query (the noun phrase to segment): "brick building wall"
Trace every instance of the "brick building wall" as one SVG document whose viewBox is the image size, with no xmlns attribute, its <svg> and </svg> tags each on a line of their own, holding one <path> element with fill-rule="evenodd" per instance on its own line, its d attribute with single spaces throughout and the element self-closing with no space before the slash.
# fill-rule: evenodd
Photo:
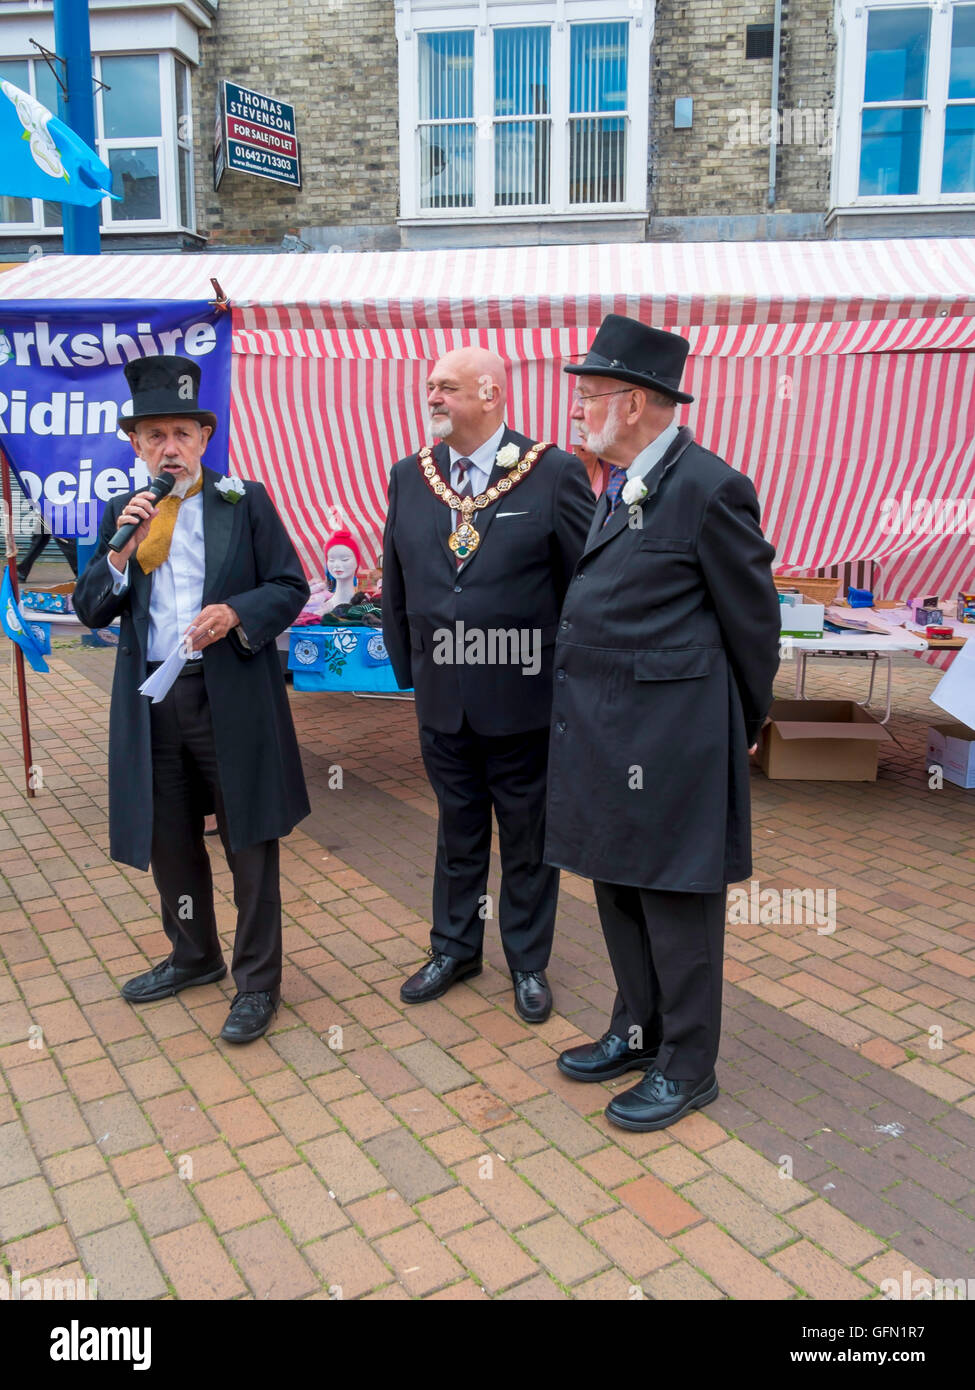
<svg viewBox="0 0 975 1390">
<path fill-rule="evenodd" d="M 200 67 L 193 80 L 196 175 L 197 231 L 215 245 L 280 246 L 283 236 L 300 234 L 302 228 L 335 229 L 335 238 L 354 250 L 357 241 L 368 242 L 378 227 L 394 227 L 398 211 L 397 53 L 392 0 L 222 0 L 211 32 L 201 35 Z M 213 190 L 212 142 L 217 84 L 225 78 L 293 104 L 302 157 L 302 191 L 245 173 L 226 171 L 218 191 Z"/>
<path fill-rule="evenodd" d="M 772 22 L 773 12 L 768 0 L 658 0 L 652 62 L 648 204 L 652 216 L 665 219 L 756 216 L 767 214 L 772 60 L 745 58 L 746 25 Z M 820 140 L 829 128 L 825 112 L 831 107 L 835 65 L 831 0 L 806 0 L 783 18 L 778 109 L 787 125 L 785 139 L 814 137 L 814 143 L 782 143 L 778 145 L 775 212 L 824 214 L 828 200 L 830 156 Z M 693 127 L 673 129 L 675 97 L 693 97 Z M 796 116 L 797 108 L 808 108 L 808 115 Z"/>
</svg>

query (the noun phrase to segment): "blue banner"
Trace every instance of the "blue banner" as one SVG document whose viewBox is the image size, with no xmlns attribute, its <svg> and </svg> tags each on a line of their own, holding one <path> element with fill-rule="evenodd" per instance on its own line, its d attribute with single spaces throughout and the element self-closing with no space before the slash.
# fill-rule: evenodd
<svg viewBox="0 0 975 1390">
<path fill-rule="evenodd" d="M 205 464 L 224 474 L 228 467 L 232 317 L 206 301 L 0 301 L 0 441 L 26 494 L 41 510 L 52 533 L 94 542 L 105 503 L 147 485 L 150 476 L 117 419 L 130 410 L 130 393 L 122 367 L 132 358 L 162 354 L 187 356 L 201 368 L 200 408 L 214 411 L 219 425 L 207 445 Z M 36 526 L 25 498 L 15 499 L 14 533 L 32 535 Z"/>
<path fill-rule="evenodd" d="M 0 583 L 0 625 L 10 640 L 20 646 L 27 661 L 35 671 L 48 672 L 49 668 L 44 658 L 41 644 L 25 624 L 15 599 L 11 582 L 9 565 L 4 565 L 3 577 Z"/>
</svg>

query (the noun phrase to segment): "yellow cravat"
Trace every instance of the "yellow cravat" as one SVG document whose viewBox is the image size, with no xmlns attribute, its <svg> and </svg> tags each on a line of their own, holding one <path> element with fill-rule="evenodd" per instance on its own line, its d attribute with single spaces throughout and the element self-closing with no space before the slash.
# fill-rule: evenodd
<svg viewBox="0 0 975 1390">
<path fill-rule="evenodd" d="M 169 494 L 157 504 L 157 514 L 151 522 L 148 535 L 137 548 L 136 557 L 144 573 L 149 574 L 165 562 L 168 557 L 178 512 L 182 501 L 202 491 L 203 481 L 202 472 L 183 498 Z"/>
</svg>

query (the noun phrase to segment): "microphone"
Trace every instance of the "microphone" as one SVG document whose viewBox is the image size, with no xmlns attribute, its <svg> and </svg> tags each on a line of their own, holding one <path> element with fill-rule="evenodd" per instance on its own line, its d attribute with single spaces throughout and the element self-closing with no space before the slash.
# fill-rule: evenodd
<svg viewBox="0 0 975 1390">
<path fill-rule="evenodd" d="M 168 472 L 161 472 L 153 480 L 148 490 L 153 496 L 154 505 L 170 493 L 174 486 L 175 480 L 173 475 Z M 136 532 L 141 523 L 126 523 L 119 527 L 108 543 L 109 549 L 117 552 L 121 550 Z"/>
</svg>

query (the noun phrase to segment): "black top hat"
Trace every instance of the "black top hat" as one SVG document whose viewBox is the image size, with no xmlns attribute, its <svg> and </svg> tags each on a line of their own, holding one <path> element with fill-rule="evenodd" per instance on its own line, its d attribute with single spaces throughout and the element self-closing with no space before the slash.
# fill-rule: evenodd
<svg viewBox="0 0 975 1390">
<path fill-rule="evenodd" d="M 130 433 L 141 420 L 152 417 L 190 417 L 216 430 L 218 420 L 213 412 L 200 409 L 198 399 L 201 371 L 199 364 L 185 357 L 157 355 L 134 359 L 126 363 L 123 370 L 132 392 L 131 414 L 119 416 L 119 423 Z"/>
<path fill-rule="evenodd" d="M 691 403 L 695 397 L 679 389 L 680 378 L 689 349 L 689 342 L 680 335 L 653 328 L 636 320 L 616 314 L 609 314 L 604 318 L 583 363 L 565 366 L 567 373 L 610 377 L 658 391 L 671 397 L 678 403 Z"/>
</svg>

